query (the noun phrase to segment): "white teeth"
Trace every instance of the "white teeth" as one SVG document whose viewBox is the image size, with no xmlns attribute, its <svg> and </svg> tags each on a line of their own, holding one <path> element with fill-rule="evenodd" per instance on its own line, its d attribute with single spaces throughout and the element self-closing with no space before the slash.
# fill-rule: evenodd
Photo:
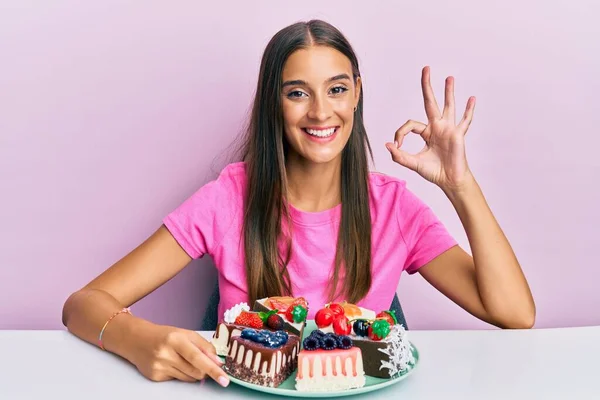
<svg viewBox="0 0 600 400">
<path fill-rule="evenodd" d="M 306 129 L 306 132 L 310 134 L 311 135 L 323 138 L 331 136 L 335 132 L 335 128 L 329 128 L 331 129 L 318 130 L 310 129 Z"/>
</svg>

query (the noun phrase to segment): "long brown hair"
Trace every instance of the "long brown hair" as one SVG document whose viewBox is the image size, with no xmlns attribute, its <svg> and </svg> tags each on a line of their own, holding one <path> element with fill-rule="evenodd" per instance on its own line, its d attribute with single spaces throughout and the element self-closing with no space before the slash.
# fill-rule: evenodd
<svg viewBox="0 0 600 400">
<path fill-rule="evenodd" d="M 243 236 L 249 300 L 252 305 L 256 299 L 270 296 L 293 295 L 287 265 L 291 256 L 292 229 L 287 204 L 287 180 L 285 163 L 288 147 L 285 137 L 282 107 L 282 72 L 286 61 L 293 52 L 314 45 L 329 46 L 343 53 L 351 62 L 355 84 L 360 74 L 357 58 L 350 44 L 340 31 L 328 23 L 318 20 L 293 24 L 276 33 L 267 45 L 262 58 L 255 97 L 242 149 L 242 158 L 246 164 L 248 182 L 244 208 Z M 368 157 L 373 158 L 362 117 L 363 109 L 363 90 L 361 90 L 350 139 L 342 152 L 341 195 L 341 217 L 334 269 L 330 280 L 328 297 L 330 302 L 342 295 L 347 302 L 356 303 L 367 294 L 371 285 L 371 224 L 368 181 L 369 168 Z M 339 283 L 342 273 L 346 274 L 341 289 Z"/>
</svg>

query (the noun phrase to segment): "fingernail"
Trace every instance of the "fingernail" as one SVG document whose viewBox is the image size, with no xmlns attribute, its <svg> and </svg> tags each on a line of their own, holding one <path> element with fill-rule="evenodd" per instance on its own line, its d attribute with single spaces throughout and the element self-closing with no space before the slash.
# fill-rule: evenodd
<svg viewBox="0 0 600 400">
<path fill-rule="evenodd" d="M 227 387 L 229 383 L 229 381 L 226 377 L 222 376 L 218 379 L 219 384 L 224 387 Z"/>
<path fill-rule="evenodd" d="M 398 147 L 399 149 L 399 145 L 398 141 L 395 141 L 394 143 L 397 149 Z"/>
</svg>

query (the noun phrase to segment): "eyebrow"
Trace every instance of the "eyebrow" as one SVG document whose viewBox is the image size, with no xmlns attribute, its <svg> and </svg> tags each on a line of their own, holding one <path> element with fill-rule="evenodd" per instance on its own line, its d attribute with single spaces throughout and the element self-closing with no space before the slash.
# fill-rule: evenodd
<svg viewBox="0 0 600 400">
<path fill-rule="evenodd" d="M 282 87 L 293 86 L 299 86 L 303 85 L 305 86 L 307 85 L 306 81 L 300 80 L 292 80 L 290 81 L 285 81 L 282 86 Z M 327 80 L 326 82 L 328 83 L 339 80 L 350 80 L 350 78 L 348 74 L 343 73 L 332 77 Z"/>
</svg>

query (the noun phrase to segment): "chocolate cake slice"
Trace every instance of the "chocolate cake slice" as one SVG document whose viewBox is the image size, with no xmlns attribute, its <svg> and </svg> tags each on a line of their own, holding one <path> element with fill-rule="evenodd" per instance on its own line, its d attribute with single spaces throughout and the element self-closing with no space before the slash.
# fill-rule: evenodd
<svg viewBox="0 0 600 400">
<path fill-rule="evenodd" d="M 222 356 L 226 356 L 229 352 L 231 341 L 233 337 L 240 336 L 242 331 L 248 327 L 236 324 L 232 324 L 220 322 L 217 326 L 212 339 L 211 342 L 215 348 L 217 355 Z"/>
<path fill-rule="evenodd" d="M 284 331 L 257 330 L 249 328 L 243 330 L 239 336 L 232 336 L 230 349 L 225 361 L 225 369 L 230 375 L 246 382 L 269 387 L 277 387 L 284 381 L 296 370 L 300 348 L 300 340 L 298 336 L 290 334 Z"/>
<path fill-rule="evenodd" d="M 300 303 L 305 308 L 307 313 L 308 304 L 302 297 L 296 298 L 285 296 L 283 297 L 276 297 L 264 298 L 256 300 L 253 306 L 253 311 L 262 312 L 268 312 L 274 309 L 273 304 L 278 305 L 279 314 L 283 317 L 284 323 L 284 330 L 292 334 L 302 337 L 304 329 L 306 325 L 306 315 L 297 321 L 294 321 L 292 315 L 288 315 L 287 311 L 290 307 L 294 308 L 297 304 L 295 302 Z"/>
<path fill-rule="evenodd" d="M 412 346 L 406 337 L 406 332 L 401 325 L 393 325 L 388 336 L 380 341 L 369 340 L 369 338 L 352 335 L 353 344 L 361 350 L 363 357 L 363 366 L 366 375 L 374 377 L 387 379 L 399 376 L 406 372 L 414 366 L 415 360 L 412 351 Z"/>
</svg>

